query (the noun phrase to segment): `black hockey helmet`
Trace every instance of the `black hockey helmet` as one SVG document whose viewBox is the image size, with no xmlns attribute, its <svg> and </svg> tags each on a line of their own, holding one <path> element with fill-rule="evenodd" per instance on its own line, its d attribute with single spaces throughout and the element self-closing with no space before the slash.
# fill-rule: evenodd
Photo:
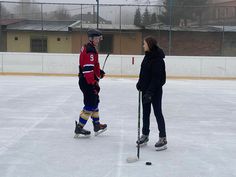
<svg viewBox="0 0 236 177">
<path fill-rule="evenodd" d="M 101 36 L 102 38 L 102 34 L 101 31 L 100 31 L 96 29 L 89 29 L 87 32 L 88 37 L 93 37 L 91 38 Z"/>
</svg>

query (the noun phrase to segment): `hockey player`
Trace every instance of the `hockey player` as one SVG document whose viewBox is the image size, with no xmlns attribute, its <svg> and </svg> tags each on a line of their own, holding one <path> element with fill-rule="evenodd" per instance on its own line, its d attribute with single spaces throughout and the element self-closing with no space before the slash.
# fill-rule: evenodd
<svg viewBox="0 0 236 177">
<path fill-rule="evenodd" d="M 157 42 L 154 38 L 149 36 L 144 39 L 144 43 L 143 47 L 145 52 L 145 56 L 142 62 L 138 82 L 136 86 L 138 90 L 142 91 L 143 118 L 142 136 L 136 143 L 140 145 L 146 144 L 149 140 L 150 126 L 150 121 L 151 105 L 153 106 L 154 114 L 155 115 L 159 131 L 159 141 L 155 145 L 156 150 L 163 150 L 167 148 L 167 142 L 166 135 L 165 122 L 164 117 L 162 113 L 162 96 L 163 92 L 162 88 L 166 81 L 165 63 L 163 59 L 165 55 L 162 49 L 158 47 Z"/>
<path fill-rule="evenodd" d="M 75 121 L 76 126 L 75 127 L 75 138 L 81 135 L 86 136 L 90 136 L 91 132 L 83 128 L 87 122 L 87 121 L 91 116 L 93 123 L 93 129 L 95 133 L 95 136 L 103 132 L 107 129 L 107 125 L 100 123 L 98 106 L 99 102 L 99 93 L 100 89 L 99 84 L 99 80 L 103 78 L 106 73 L 102 70 L 100 68 L 98 57 L 98 53 L 96 49 L 99 43 L 102 39 L 102 33 L 98 30 L 94 29 L 90 29 L 87 33 L 89 41 L 86 45 L 84 45 L 81 49 L 79 60 L 79 86 L 83 94 L 83 98 L 84 106 L 81 112 L 79 118 L 79 122 Z"/>
</svg>

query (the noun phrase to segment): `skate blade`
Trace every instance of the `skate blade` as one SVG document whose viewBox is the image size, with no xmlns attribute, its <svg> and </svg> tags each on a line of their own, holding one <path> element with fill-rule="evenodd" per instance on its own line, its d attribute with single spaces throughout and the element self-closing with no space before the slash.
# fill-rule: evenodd
<svg viewBox="0 0 236 177">
<path fill-rule="evenodd" d="M 106 131 L 108 129 L 106 128 L 102 130 L 94 133 L 95 136 L 97 136 Z"/>
<path fill-rule="evenodd" d="M 162 151 L 167 149 L 167 146 L 165 145 L 161 147 L 156 147 L 156 151 Z"/>
<path fill-rule="evenodd" d="M 139 145 L 139 147 L 143 147 L 147 146 L 147 142 L 144 143 Z M 135 146 L 138 147 L 138 145 Z"/>
<path fill-rule="evenodd" d="M 74 137 L 75 139 L 84 138 L 90 138 L 91 136 L 92 135 L 87 135 L 75 134 Z"/>
</svg>

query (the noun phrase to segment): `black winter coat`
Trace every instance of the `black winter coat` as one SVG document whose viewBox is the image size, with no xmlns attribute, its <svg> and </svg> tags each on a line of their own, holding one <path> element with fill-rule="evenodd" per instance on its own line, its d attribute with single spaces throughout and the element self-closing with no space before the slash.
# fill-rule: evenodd
<svg viewBox="0 0 236 177">
<path fill-rule="evenodd" d="M 165 55 L 163 51 L 163 50 L 158 47 L 156 47 L 153 51 L 147 52 L 145 52 L 145 56 L 142 62 L 140 71 L 139 78 L 137 85 L 137 89 L 142 91 L 145 92 L 150 92 L 148 93 L 153 94 L 157 91 L 165 84 L 166 80 L 165 62 L 164 61 Z"/>
</svg>

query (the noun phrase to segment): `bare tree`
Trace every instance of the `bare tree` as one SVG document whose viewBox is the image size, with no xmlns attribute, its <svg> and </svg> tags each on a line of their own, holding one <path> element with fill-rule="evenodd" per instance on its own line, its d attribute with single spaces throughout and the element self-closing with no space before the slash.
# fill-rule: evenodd
<svg viewBox="0 0 236 177">
<path fill-rule="evenodd" d="M 41 15 L 41 13 L 40 6 L 38 4 L 34 4 L 34 0 L 30 1 L 32 0 L 20 0 L 19 4 L 15 7 L 15 13 L 16 11 L 15 18 L 33 19 L 40 19 Z"/>
<path fill-rule="evenodd" d="M 10 18 L 10 13 L 6 8 L 4 5 L 0 4 L 0 14 L 1 18 Z"/>
<path fill-rule="evenodd" d="M 69 20 L 71 19 L 71 15 L 68 11 L 64 6 L 59 7 L 57 10 L 54 11 L 49 14 L 48 15 L 48 19 L 53 20 Z"/>
</svg>

